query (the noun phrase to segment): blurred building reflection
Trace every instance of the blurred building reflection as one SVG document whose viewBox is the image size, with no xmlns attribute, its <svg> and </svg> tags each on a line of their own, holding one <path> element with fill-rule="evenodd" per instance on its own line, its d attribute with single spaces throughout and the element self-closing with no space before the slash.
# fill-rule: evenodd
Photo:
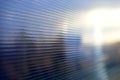
<svg viewBox="0 0 120 80">
<path fill-rule="evenodd" d="M 111 8 L 112 7 L 107 5 L 112 3 L 106 0 L 102 1 L 91 0 L 93 1 L 87 0 L 70 0 L 69 2 L 66 0 L 12 0 L 10 1 L 0 0 L 0 40 L 0 80 L 119 80 L 120 78 L 120 48 L 119 28 L 119 18 L 120 9 L 115 8 Z M 103 9 L 95 7 L 100 7 L 100 5 L 106 6 L 110 7 L 110 9 L 103 8 Z M 114 2 L 120 3 L 118 0 Z M 111 15 L 115 15 L 112 18 Z M 103 37 L 103 43 L 101 42 Z M 113 31 L 110 29 L 115 29 Z M 105 3 L 105 5 L 102 4 Z"/>
</svg>

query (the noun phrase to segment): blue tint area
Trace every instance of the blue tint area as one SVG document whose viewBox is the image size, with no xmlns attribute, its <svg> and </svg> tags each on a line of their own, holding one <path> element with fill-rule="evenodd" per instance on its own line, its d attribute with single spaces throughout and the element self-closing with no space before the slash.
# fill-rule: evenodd
<svg viewBox="0 0 120 80">
<path fill-rule="evenodd" d="M 119 80 L 120 78 L 120 72 L 119 67 L 120 69 L 119 52 L 120 43 L 104 46 L 94 46 L 94 44 L 91 44 L 83 43 L 83 37 L 84 37 L 83 33 L 84 27 L 86 28 L 86 26 L 81 26 L 77 25 L 83 21 L 75 21 L 74 16 L 76 19 L 76 15 L 78 15 L 77 17 L 81 16 L 81 12 L 84 11 L 83 12 L 92 8 L 101 7 L 108 7 L 112 5 L 112 6 L 117 7 L 120 2 L 119 0 L 99 0 L 101 1 L 93 0 L 39 0 L 0 0 L 0 80 Z M 105 57 L 105 60 L 103 60 L 103 57 Z M 88 36 L 88 41 L 90 40 Z"/>
</svg>

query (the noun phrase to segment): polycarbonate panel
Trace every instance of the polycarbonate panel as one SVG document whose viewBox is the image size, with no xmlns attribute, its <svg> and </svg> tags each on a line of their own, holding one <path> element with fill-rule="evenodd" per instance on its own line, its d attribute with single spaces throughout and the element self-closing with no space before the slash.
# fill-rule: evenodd
<svg viewBox="0 0 120 80">
<path fill-rule="evenodd" d="M 0 3 L 0 20 L 1 28 L 0 26 L 1 32 L 0 37 L 0 48 L 1 48 L 0 52 L 0 56 L 1 62 L 0 61 L 1 67 L 0 73 L 1 71 L 0 78 L 2 80 L 64 80 L 68 79 L 67 76 L 71 72 L 71 68 L 69 66 L 66 61 L 65 40 L 68 37 L 64 35 L 64 21 L 66 21 L 67 17 L 70 14 L 65 14 L 67 7 L 65 7 L 68 2 L 59 0 L 58 1 L 50 0 L 5 0 L 7 1 L 1 0 Z"/>
<path fill-rule="evenodd" d="M 120 51 L 119 49 L 120 45 L 119 40 L 120 42 L 120 22 L 119 24 L 120 18 L 120 5 L 119 7 L 120 1 L 118 0 L 62 0 L 0 0 L 0 80 L 119 80 L 120 78 Z"/>
</svg>

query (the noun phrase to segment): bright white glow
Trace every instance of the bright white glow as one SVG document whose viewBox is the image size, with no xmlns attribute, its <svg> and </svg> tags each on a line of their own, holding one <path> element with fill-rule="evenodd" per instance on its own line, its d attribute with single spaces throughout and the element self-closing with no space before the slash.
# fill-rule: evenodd
<svg viewBox="0 0 120 80">
<path fill-rule="evenodd" d="M 94 35 L 93 33 L 94 37 L 94 41 L 95 45 L 100 45 L 98 46 L 102 45 L 102 28 L 101 27 L 103 26 L 99 26 L 98 25 L 94 26 Z"/>
<path fill-rule="evenodd" d="M 77 27 L 79 27 L 82 32 L 83 36 L 83 42 L 86 43 L 91 43 L 89 44 L 93 43 L 92 44 L 96 41 L 98 41 L 95 43 L 99 44 L 103 42 L 101 41 L 100 43 L 100 40 L 104 39 L 103 40 L 104 43 L 111 43 L 116 41 L 120 41 L 120 35 L 119 37 L 120 33 L 120 8 L 95 8 L 97 9 L 93 9 L 79 12 L 79 14 L 75 14 L 75 16 L 73 13 L 72 24 L 69 25 L 72 26 L 79 28 Z M 95 34 L 94 36 L 92 35 Z M 103 33 L 103 37 L 102 35 Z M 96 33 L 93 33 L 94 32 Z M 116 36 L 113 36 L 114 35 Z M 96 39 L 93 39 L 94 38 Z"/>
<path fill-rule="evenodd" d="M 107 27 L 112 26 L 120 26 L 120 21 L 119 23 L 120 19 L 120 9 L 118 8 L 116 9 L 96 9 L 89 11 L 88 12 L 85 16 L 85 24 L 87 24 L 87 26 L 94 25 L 94 23 L 101 23 L 102 25 Z"/>
</svg>

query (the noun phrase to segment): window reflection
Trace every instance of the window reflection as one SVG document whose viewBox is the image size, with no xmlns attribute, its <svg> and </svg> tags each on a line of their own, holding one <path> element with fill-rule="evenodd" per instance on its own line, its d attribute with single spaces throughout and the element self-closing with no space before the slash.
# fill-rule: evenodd
<svg viewBox="0 0 120 80">
<path fill-rule="evenodd" d="M 12 0 L 7 2 L 2 0 L 0 2 L 0 12 L 1 10 L 0 19 L 0 25 L 1 23 L 0 32 L 0 61 L 0 80 L 119 80 L 120 76 L 120 69 L 119 71 L 120 65 L 120 49 L 119 51 L 120 43 L 120 36 L 119 38 L 120 30 L 120 23 L 119 25 L 120 18 L 119 13 L 120 15 L 119 1 L 111 1 L 103 0 L 105 1 L 87 0 L 72 0 L 68 2 L 67 0 L 45 0 L 47 1 L 41 0 L 25 0 L 27 1 L 19 0 Z M 114 6 L 109 5 L 113 4 Z"/>
</svg>

